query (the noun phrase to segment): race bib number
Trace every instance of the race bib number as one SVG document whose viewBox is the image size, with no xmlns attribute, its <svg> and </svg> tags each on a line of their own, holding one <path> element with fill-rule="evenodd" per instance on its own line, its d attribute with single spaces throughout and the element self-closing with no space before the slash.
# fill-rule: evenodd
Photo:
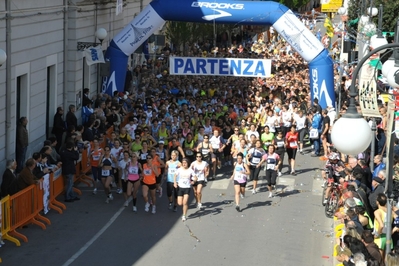
<svg viewBox="0 0 399 266">
<path fill-rule="evenodd" d="M 101 158 L 100 157 L 99 155 L 93 155 L 93 160 L 97 161 Z"/>
<path fill-rule="evenodd" d="M 136 167 L 131 167 L 133 168 L 129 168 L 129 174 L 138 174 L 138 168 Z"/>
<path fill-rule="evenodd" d="M 290 143 L 290 147 L 297 147 L 297 142 L 295 141 L 291 141 Z"/>
<path fill-rule="evenodd" d="M 186 155 L 188 156 L 192 156 L 193 155 L 193 151 L 188 149 L 186 151 Z"/>
<path fill-rule="evenodd" d="M 202 149 L 202 153 L 203 155 L 207 155 L 209 153 L 209 149 Z"/>
<path fill-rule="evenodd" d="M 110 170 L 102 170 L 102 176 L 110 176 Z"/>
<path fill-rule="evenodd" d="M 176 169 L 169 169 L 169 174 L 174 175 L 176 173 Z"/>
<path fill-rule="evenodd" d="M 298 121 L 297 123 L 297 127 L 301 129 L 304 127 L 304 123 L 302 121 Z"/>
<path fill-rule="evenodd" d="M 146 154 L 141 154 L 141 160 L 146 160 Z"/>
<path fill-rule="evenodd" d="M 266 168 L 269 170 L 274 170 L 276 165 L 274 164 L 267 164 Z"/>
<path fill-rule="evenodd" d="M 252 163 L 259 163 L 260 162 L 260 158 L 254 157 L 252 159 Z"/>
<path fill-rule="evenodd" d="M 280 148 L 284 146 L 284 142 L 282 141 L 278 141 L 277 143 L 277 147 L 281 147 Z"/>
<path fill-rule="evenodd" d="M 181 180 L 181 181 L 183 185 L 188 186 L 190 185 L 190 180 L 186 178 L 184 179 Z"/>
<path fill-rule="evenodd" d="M 145 175 L 151 175 L 152 172 L 151 169 L 146 169 L 143 171 Z"/>
<path fill-rule="evenodd" d="M 160 158 L 160 159 L 164 159 L 164 154 L 162 151 L 161 153 L 157 153 Z"/>
</svg>

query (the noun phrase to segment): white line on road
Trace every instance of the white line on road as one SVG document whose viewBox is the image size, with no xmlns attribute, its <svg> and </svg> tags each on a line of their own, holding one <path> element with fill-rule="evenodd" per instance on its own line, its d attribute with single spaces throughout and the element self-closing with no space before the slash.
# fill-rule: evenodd
<svg viewBox="0 0 399 266">
<path fill-rule="evenodd" d="M 322 189 L 321 186 L 324 182 L 322 178 L 316 178 L 314 179 L 313 180 L 312 193 L 313 195 L 322 196 L 323 187 Z"/>
<path fill-rule="evenodd" d="M 212 181 L 212 183 L 210 187 L 212 189 L 221 189 L 219 190 L 227 189 L 229 185 L 232 181 L 228 178 L 223 178 L 225 179 L 220 179 Z M 209 182 L 208 183 L 209 185 Z"/>
<path fill-rule="evenodd" d="M 66 262 L 62 265 L 64 266 L 67 266 L 71 264 L 81 255 L 101 236 L 115 221 L 126 208 L 122 206 L 105 225 L 105 226 L 94 235 L 87 243 Z M 131 200 L 132 199 L 129 199 L 129 203 Z"/>
</svg>

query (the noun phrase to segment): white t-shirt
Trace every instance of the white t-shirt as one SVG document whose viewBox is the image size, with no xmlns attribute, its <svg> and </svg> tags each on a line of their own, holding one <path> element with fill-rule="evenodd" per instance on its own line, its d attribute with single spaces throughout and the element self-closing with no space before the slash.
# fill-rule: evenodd
<svg viewBox="0 0 399 266">
<path fill-rule="evenodd" d="M 197 178 L 197 181 L 204 181 L 205 179 L 205 169 L 208 165 L 208 163 L 204 161 L 203 161 L 199 163 L 198 161 L 194 161 L 191 165 L 190 167 L 194 172 L 194 176 L 198 177 Z"/>
<path fill-rule="evenodd" d="M 246 139 L 250 140 L 251 135 L 255 135 L 258 140 L 259 137 L 259 133 L 257 131 L 253 131 L 249 130 L 246 132 Z"/>
<path fill-rule="evenodd" d="M 194 171 L 190 168 L 186 169 L 182 168 L 177 169 L 178 185 L 181 188 L 190 188 L 191 184 L 191 177 L 195 176 L 194 175 Z"/>
</svg>

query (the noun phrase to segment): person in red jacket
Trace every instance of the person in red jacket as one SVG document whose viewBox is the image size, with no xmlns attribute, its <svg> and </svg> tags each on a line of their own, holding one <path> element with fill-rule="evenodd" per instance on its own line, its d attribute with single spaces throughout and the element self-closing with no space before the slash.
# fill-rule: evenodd
<svg viewBox="0 0 399 266">
<path fill-rule="evenodd" d="M 295 168 L 295 160 L 298 147 L 298 142 L 299 136 L 298 138 L 298 133 L 296 130 L 296 126 L 292 125 L 289 132 L 287 132 L 285 139 L 286 143 L 285 143 L 287 148 L 286 148 L 288 156 L 288 160 L 290 169 L 290 173 L 295 176 L 296 175 Z"/>
</svg>

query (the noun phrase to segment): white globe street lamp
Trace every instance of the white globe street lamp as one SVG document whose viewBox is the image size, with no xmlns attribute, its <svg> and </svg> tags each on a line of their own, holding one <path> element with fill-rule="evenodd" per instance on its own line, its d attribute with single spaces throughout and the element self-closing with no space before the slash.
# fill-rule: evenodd
<svg viewBox="0 0 399 266">
<path fill-rule="evenodd" d="M 4 50 L 0 49 L 0 66 L 6 62 L 7 58 L 6 52 Z"/>
<path fill-rule="evenodd" d="M 96 31 L 95 35 L 100 41 L 102 45 L 103 40 L 107 37 L 107 33 L 106 29 L 102 28 L 100 28 Z"/>
</svg>

